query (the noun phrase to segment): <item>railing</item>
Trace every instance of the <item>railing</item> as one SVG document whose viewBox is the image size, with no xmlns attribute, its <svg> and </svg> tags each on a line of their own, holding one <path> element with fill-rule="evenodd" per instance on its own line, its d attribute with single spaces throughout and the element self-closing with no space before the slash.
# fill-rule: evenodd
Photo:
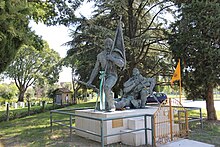
<svg viewBox="0 0 220 147">
<path fill-rule="evenodd" d="M 203 129 L 203 121 L 202 112 L 202 108 L 198 107 L 185 107 L 184 105 L 184 107 L 188 112 L 188 122 L 191 123 L 189 122 L 199 121 L 200 123 L 201 128 Z M 192 116 L 190 115 L 190 111 L 198 111 L 199 115 L 200 116 Z M 179 107 L 177 106 L 172 106 L 175 107 Z"/>
<path fill-rule="evenodd" d="M 203 124 L 202 109 L 199 107 L 185 107 L 183 108 L 187 109 L 188 113 L 188 120 L 189 124 L 191 122 L 197 121 L 200 121 L 200 125 L 203 130 Z M 195 110 L 199 111 L 199 116 L 198 117 L 192 116 L 190 116 L 190 111 L 195 111 Z"/>
<path fill-rule="evenodd" d="M 100 137 L 101 142 L 101 146 L 104 147 L 104 138 L 112 136 L 114 136 L 129 133 L 145 130 L 145 144 L 148 144 L 147 131 L 148 130 L 152 131 L 151 136 L 152 134 L 151 138 L 152 146 L 155 146 L 153 139 L 154 139 L 154 115 L 152 114 L 131 115 L 129 116 L 117 117 L 101 118 L 91 117 L 80 115 L 74 113 L 66 112 L 64 111 L 68 111 L 83 110 L 81 109 L 70 109 L 68 110 L 51 110 L 50 113 L 50 121 L 51 133 L 53 130 L 53 123 L 68 127 L 70 130 L 70 138 L 72 141 L 72 133 L 73 129 L 84 132 L 90 134 Z M 137 117 L 144 117 L 144 128 L 133 130 L 127 132 L 123 132 L 111 134 L 104 134 L 104 122 L 118 119 L 134 118 Z M 73 120 L 75 120 L 74 116 L 75 117 L 79 117 L 97 121 L 100 121 L 100 126 L 101 130 L 99 134 L 88 130 L 84 130 L 73 126 Z M 69 120 L 53 120 L 53 113 L 61 114 L 65 115 L 69 115 Z M 147 123 L 147 117 L 150 117 L 151 119 L 151 126 L 148 126 Z M 60 123 L 65 121 L 69 121 L 69 122 L 68 126 L 67 124 Z"/>
<path fill-rule="evenodd" d="M 53 131 L 53 124 L 56 124 L 67 127 L 70 129 L 70 138 L 72 141 L 72 134 L 73 130 L 76 130 L 90 134 L 100 137 L 101 145 L 103 147 L 104 147 L 104 138 L 111 137 L 109 136 L 114 136 L 123 134 L 135 132 L 143 130 L 145 130 L 145 144 L 148 144 L 147 131 L 148 130 L 152 131 L 151 132 L 151 139 L 152 146 L 156 146 L 156 144 L 155 140 L 156 134 L 155 129 L 156 131 L 155 124 L 155 114 L 149 114 L 133 115 L 121 117 L 117 117 L 103 118 L 90 117 L 82 115 L 75 114 L 75 110 L 79 110 L 88 109 L 90 108 L 80 108 L 78 109 L 58 110 L 54 110 L 50 111 L 50 121 L 51 131 Z M 123 132 L 111 134 L 104 134 L 104 122 L 119 119 L 134 118 L 137 117 L 144 117 L 144 124 L 145 124 L 144 128 L 133 130 L 127 132 Z M 75 120 L 75 117 L 79 117 L 92 120 L 99 121 L 100 123 L 100 132 L 98 133 L 87 130 L 84 130 L 80 128 L 73 126 L 73 120 Z M 203 121 L 201 108 L 197 107 L 181 107 L 189 111 L 195 110 L 199 111 L 199 116 L 197 117 L 193 116 L 188 113 L 189 115 L 186 116 L 189 123 L 192 122 L 196 121 L 200 121 L 201 127 L 202 129 L 203 127 Z M 63 120 L 53 120 L 53 113 L 65 115 L 69 115 L 69 119 Z M 150 117 L 151 121 L 151 126 L 147 126 L 147 117 Z M 180 106 L 171 106 L 174 108 L 178 108 Z M 63 122 L 68 122 L 68 124 L 64 124 Z M 178 112 L 178 117 L 180 117 L 179 114 Z M 69 111 L 74 111 L 72 112 L 67 112 Z"/>
</svg>

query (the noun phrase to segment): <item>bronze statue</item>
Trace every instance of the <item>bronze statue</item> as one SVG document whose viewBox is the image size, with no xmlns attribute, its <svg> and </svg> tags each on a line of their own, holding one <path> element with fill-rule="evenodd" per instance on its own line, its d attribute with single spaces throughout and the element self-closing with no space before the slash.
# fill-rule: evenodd
<svg viewBox="0 0 220 147">
<path fill-rule="evenodd" d="M 106 111 L 114 111 L 115 109 L 113 94 L 111 90 L 112 88 L 116 83 L 118 78 L 117 71 L 117 67 L 121 67 L 120 68 L 124 67 L 125 62 L 124 61 L 124 57 L 123 59 L 122 55 L 117 52 L 113 51 L 111 53 L 112 45 L 113 47 L 113 43 L 112 39 L 108 38 L 104 40 L 105 47 L 104 51 L 103 51 L 97 55 L 97 60 L 94 68 L 92 72 L 89 81 L 87 82 L 89 86 L 97 75 L 99 71 L 104 71 L 105 76 L 105 80 L 103 84 L 103 87 L 106 99 Z"/>
<path fill-rule="evenodd" d="M 155 79 L 153 78 L 146 78 L 142 76 L 137 68 L 134 68 L 132 72 L 132 77 L 122 85 L 124 86 L 123 93 L 123 98 L 115 104 L 117 109 L 120 109 L 124 107 L 129 107 L 131 106 L 135 108 L 144 108 L 147 100 L 147 97 L 153 93 L 153 89 L 156 83 Z"/>
</svg>

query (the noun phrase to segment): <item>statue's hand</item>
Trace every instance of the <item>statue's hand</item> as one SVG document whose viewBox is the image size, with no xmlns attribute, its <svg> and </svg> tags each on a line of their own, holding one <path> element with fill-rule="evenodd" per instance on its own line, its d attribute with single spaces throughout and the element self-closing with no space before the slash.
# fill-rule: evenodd
<svg viewBox="0 0 220 147">
<path fill-rule="evenodd" d="M 113 55 L 106 55 L 106 59 L 110 61 L 113 61 L 115 59 L 111 56 Z"/>
<path fill-rule="evenodd" d="M 91 80 L 90 82 L 89 80 L 87 83 L 87 86 L 91 86 L 92 84 Z"/>
</svg>

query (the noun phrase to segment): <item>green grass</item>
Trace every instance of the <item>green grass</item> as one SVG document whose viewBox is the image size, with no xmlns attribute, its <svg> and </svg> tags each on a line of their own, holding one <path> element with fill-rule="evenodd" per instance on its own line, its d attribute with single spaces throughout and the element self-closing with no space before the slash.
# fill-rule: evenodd
<svg viewBox="0 0 220 147">
<path fill-rule="evenodd" d="M 220 121 L 204 121 L 204 126 L 202 130 L 198 124 L 194 122 L 195 123 L 190 124 L 190 128 L 189 139 L 195 140 L 211 144 L 215 145 L 216 147 L 220 147 Z"/>
<path fill-rule="evenodd" d="M 216 146 L 216 147 L 220 147 L 220 120 L 214 121 L 210 121 L 204 120 L 203 123 L 203 129 L 201 129 L 200 124 L 199 122 L 193 122 L 189 123 L 189 127 L 190 131 L 189 135 L 189 139 L 200 141 L 206 143 L 212 144 Z M 190 116 L 199 116 L 199 112 L 197 111 L 191 111 L 189 112 Z M 203 118 L 206 118 L 207 114 L 207 113 L 205 109 L 202 109 Z M 217 111 L 217 118 L 220 119 L 220 111 Z"/>
<path fill-rule="evenodd" d="M 0 125 L 0 143 L 1 141 L 8 146 L 51 146 L 54 144 L 56 147 L 57 143 L 57 142 L 62 141 L 69 137 L 69 133 L 68 130 L 63 127 L 59 126 L 54 126 L 54 131 L 51 135 L 50 128 L 50 123 L 49 116 L 50 116 L 49 112 L 44 112 L 46 113 L 37 114 L 35 115 L 22 118 L 13 120 L 8 122 L 1 122 Z M 94 106 L 95 105 L 94 101 L 93 103 L 87 103 L 75 105 L 68 107 L 69 108 L 90 107 Z M 63 120 L 67 119 L 65 115 L 55 115 L 54 118 L 55 119 Z M 68 146 L 68 142 L 67 142 L 62 145 L 67 146 Z"/>
<path fill-rule="evenodd" d="M 28 107 L 22 108 L 14 109 L 10 107 L 9 110 L 9 117 L 10 115 L 9 119 L 12 120 L 17 118 L 21 118 L 27 116 L 28 116 Z M 42 106 L 32 106 L 30 109 L 30 115 L 36 114 L 39 113 L 43 113 L 41 112 L 46 111 L 44 112 L 54 109 L 55 106 L 56 110 L 57 108 L 61 108 L 63 106 L 56 105 L 53 107 L 53 104 L 47 104 L 44 109 L 44 111 Z M 6 112 L 6 108 L 4 109 L 0 109 L 0 122 L 3 121 L 5 121 L 7 117 Z"/>
</svg>

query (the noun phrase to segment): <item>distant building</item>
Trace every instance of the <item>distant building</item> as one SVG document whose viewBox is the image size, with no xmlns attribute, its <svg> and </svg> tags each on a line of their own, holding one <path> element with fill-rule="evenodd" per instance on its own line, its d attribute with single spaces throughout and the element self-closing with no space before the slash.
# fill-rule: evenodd
<svg viewBox="0 0 220 147">
<path fill-rule="evenodd" d="M 54 90 L 54 92 L 53 92 L 55 97 L 54 98 L 54 103 L 60 105 L 65 104 L 72 103 L 72 98 L 71 100 L 72 94 L 73 92 L 66 88 L 56 88 L 58 89 Z"/>
</svg>

